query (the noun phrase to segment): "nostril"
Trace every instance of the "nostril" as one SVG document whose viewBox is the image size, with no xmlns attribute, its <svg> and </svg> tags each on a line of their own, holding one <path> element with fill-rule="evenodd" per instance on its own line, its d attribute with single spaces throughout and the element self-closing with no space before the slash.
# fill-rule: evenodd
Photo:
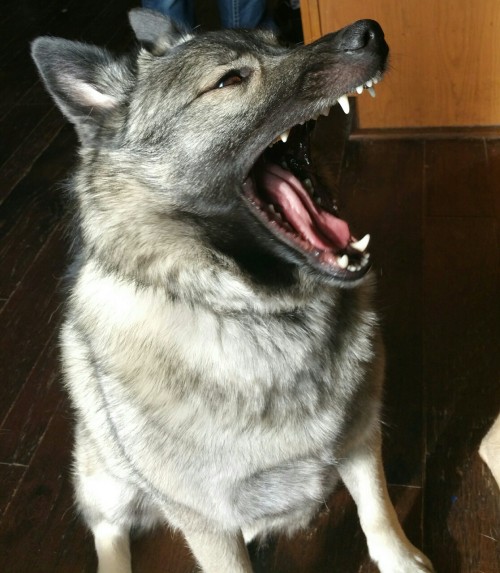
<svg viewBox="0 0 500 573">
<path fill-rule="evenodd" d="M 372 29 L 368 28 L 363 34 L 363 38 L 362 36 L 363 42 L 363 47 L 365 46 L 371 41 L 375 38 L 375 33 Z"/>
<path fill-rule="evenodd" d="M 378 23 L 372 20 L 361 20 L 344 29 L 340 47 L 346 51 L 352 51 L 364 49 L 380 37 L 381 40 L 384 36 L 382 30 L 378 24 Z"/>
</svg>

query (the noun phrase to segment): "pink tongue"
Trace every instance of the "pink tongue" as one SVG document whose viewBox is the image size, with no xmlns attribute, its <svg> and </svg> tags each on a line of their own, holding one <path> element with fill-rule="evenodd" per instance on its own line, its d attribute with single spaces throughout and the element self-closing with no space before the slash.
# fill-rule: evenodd
<svg viewBox="0 0 500 573">
<path fill-rule="evenodd" d="M 268 164 L 264 173 L 262 182 L 271 200 L 276 204 L 280 206 L 287 220 L 294 228 L 300 234 L 313 245 L 322 250 L 341 249 L 347 247 L 350 237 L 350 232 L 347 223 L 316 206 L 300 181 L 290 172 L 275 164 Z"/>
</svg>

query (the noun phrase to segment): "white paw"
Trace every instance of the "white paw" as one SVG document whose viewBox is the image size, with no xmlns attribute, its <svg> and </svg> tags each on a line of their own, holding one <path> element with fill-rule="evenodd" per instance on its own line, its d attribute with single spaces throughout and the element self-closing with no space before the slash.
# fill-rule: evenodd
<svg viewBox="0 0 500 573">
<path fill-rule="evenodd" d="M 409 555 L 402 558 L 401 557 L 385 561 L 379 561 L 378 565 L 381 573 L 434 573 L 434 569 L 429 559 L 422 554 L 416 554 Z"/>
<path fill-rule="evenodd" d="M 371 553 L 374 560 L 377 564 L 381 573 L 436 573 L 429 559 L 417 549 L 408 543 L 407 545 L 390 546 L 393 544 L 380 545 L 373 549 Z"/>
</svg>

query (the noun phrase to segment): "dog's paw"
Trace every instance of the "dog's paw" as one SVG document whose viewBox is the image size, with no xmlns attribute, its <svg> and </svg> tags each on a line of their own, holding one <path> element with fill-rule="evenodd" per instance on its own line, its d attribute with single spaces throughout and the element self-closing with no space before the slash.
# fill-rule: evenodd
<svg viewBox="0 0 500 573">
<path fill-rule="evenodd" d="M 398 558 L 384 561 L 383 562 L 379 561 L 378 565 L 381 573 L 436 573 L 429 559 L 424 555 L 419 552 L 403 556 L 399 556 Z"/>
<path fill-rule="evenodd" d="M 389 544 L 385 546 L 378 546 L 373 553 L 372 557 L 377 564 L 381 573 L 435 573 L 433 566 L 429 559 L 415 547 L 408 543 L 394 547 Z"/>
</svg>

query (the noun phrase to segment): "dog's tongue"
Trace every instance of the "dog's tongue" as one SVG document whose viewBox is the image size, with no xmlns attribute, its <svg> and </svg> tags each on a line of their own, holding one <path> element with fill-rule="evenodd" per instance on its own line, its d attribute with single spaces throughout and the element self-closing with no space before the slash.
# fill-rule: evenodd
<svg viewBox="0 0 500 573">
<path fill-rule="evenodd" d="M 346 222 L 338 218 L 316 206 L 300 181 L 290 172 L 275 164 L 267 164 L 263 176 L 262 182 L 272 202 L 279 206 L 283 214 L 292 227 L 309 242 L 317 248 L 322 250 L 341 249 L 346 248 L 350 239 L 350 231 Z"/>
</svg>

